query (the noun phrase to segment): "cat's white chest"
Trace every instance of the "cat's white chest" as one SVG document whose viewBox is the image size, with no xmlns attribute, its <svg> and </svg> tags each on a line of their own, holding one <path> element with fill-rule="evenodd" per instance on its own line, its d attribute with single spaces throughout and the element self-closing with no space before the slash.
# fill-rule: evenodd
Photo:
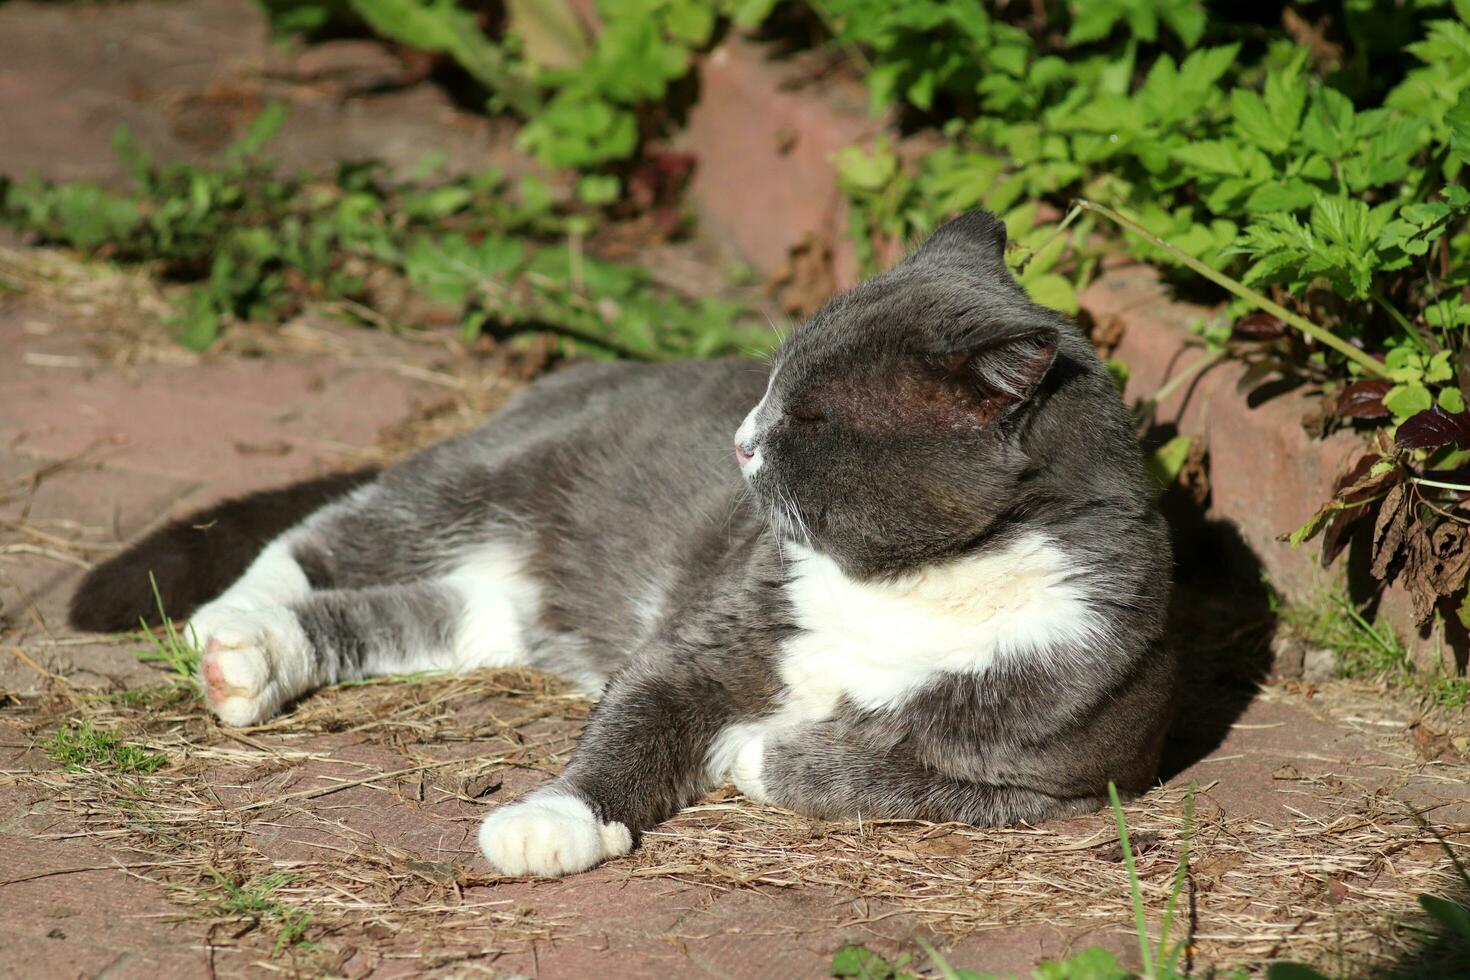
<svg viewBox="0 0 1470 980">
<path fill-rule="evenodd" d="M 829 717 L 842 697 L 863 708 L 893 707 L 940 674 L 983 672 L 1000 658 L 1054 655 L 1054 651 L 1086 639 L 1100 624 L 1087 598 L 1078 567 L 1057 544 L 1040 535 L 1028 535 L 1004 547 L 886 582 L 860 582 L 846 576 L 833 560 L 799 546 L 787 549 L 792 573 L 787 591 L 800 633 L 784 645 L 779 670 L 787 688 L 781 714 L 787 723 Z"/>
</svg>

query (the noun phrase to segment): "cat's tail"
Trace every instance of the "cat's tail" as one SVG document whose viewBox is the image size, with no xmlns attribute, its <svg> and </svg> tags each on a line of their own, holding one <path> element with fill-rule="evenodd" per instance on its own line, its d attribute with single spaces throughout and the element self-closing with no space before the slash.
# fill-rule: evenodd
<svg viewBox="0 0 1470 980">
<path fill-rule="evenodd" d="M 163 608 L 172 619 L 183 619 L 220 594 L 243 574 L 255 557 L 274 539 L 326 504 L 375 477 L 377 470 L 368 469 L 329 475 L 228 500 L 165 524 L 111 559 L 87 572 L 72 598 L 67 617 L 73 629 L 97 632 L 120 632 L 138 629 L 140 619 L 155 626 L 161 621 L 149 574 L 156 580 Z"/>
</svg>

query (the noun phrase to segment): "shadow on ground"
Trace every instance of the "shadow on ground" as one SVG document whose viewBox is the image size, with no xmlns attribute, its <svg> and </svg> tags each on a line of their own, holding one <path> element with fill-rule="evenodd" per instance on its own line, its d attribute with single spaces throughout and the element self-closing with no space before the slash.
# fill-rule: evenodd
<svg viewBox="0 0 1470 980">
<path fill-rule="evenodd" d="M 1174 551 L 1175 580 L 1169 618 L 1169 639 L 1182 658 L 1176 720 L 1165 748 L 1159 777 L 1166 782 L 1216 750 L 1250 704 L 1271 669 L 1271 644 L 1278 622 L 1261 562 L 1232 524 L 1208 517 L 1207 506 L 1186 488 L 1176 487 L 1164 495 L 1160 505 L 1169 523 Z M 1151 434 L 1144 445 L 1162 443 Z"/>
</svg>

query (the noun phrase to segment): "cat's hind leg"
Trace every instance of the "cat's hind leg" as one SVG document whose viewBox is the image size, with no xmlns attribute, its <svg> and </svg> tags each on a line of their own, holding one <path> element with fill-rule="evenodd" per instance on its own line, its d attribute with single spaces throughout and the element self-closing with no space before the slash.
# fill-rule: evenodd
<svg viewBox="0 0 1470 980">
<path fill-rule="evenodd" d="M 279 606 L 220 608 L 206 625 L 208 636 L 201 661 L 201 681 L 209 706 L 226 724 L 250 725 L 275 715 L 289 702 L 321 686 L 369 677 L 432 670 L 459 670 L 524 663 L 533 640 L 536 588 L 492 550 L 450 574 L 432 580 L 358 588 L 315 591 Z"/>
</svg>

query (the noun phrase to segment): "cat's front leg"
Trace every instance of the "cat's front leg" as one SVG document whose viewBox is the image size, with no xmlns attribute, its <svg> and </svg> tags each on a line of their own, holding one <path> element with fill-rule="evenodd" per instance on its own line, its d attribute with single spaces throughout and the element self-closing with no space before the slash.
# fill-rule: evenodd
<svg viewBox="0 0 1470 980">
<path fill-rule="evenodd" d="M 493 812 L 482 825 L 478 841 L 488 861 L 504 874 L 554 877 L 583 871 L 629 852 L 642 833 L 693 802 L 715 785 L 706 762 L 709 749 L 733 711 L 726 689 L 693 665 L 666 657 L 658 664 L 636 662 L 614 678 L 593 712 L 567 770 L 553 783 Z"/>
<path fill-rule="evenodd" d="M 889 745 L 863 739 L 860 733 L 831 720 L 754 732 L 743 743 L 729 771 L 733 782 L 747 797 L 824 819 L 909 819 L 997 826 L 1069 816 L 1095 810 L 1106 803 L 1105 793 L 1092 786 L 1052 791 L 1000 781 L 962 778 L 924 763 L 907 744 Z"/>
</svg>

